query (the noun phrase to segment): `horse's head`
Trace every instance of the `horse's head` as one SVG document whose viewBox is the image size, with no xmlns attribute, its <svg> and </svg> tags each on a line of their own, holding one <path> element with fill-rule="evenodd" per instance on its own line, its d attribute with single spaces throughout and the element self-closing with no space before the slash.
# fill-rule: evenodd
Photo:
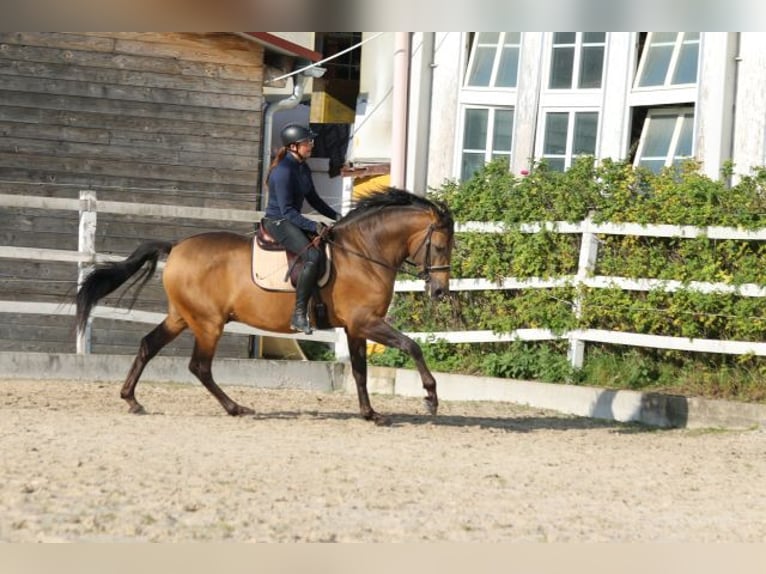
<svg viewBox="0 0 766 574">
<path fill-rule="evenodd" d="M 449 293 L 450 266 L 452 250 L 454 243 L 454 222 L 450 213 L 446 206 L 436 203 L 434 209 L 427 215 L 428 223 L 422 231 L 413 235 L 410 245 L 410 260 L 420 268 L 419 276 L 425 281 L 427 291 L 433 299 L 440 299 Z"/>
<path fill-rule="evenodd" d="M 335 225 L 335 229 L 342 234 L 347 231 L 362 244 L 368 244 L 364 254 L 351 248 L 341 248 L 366 260 L 396 272 L 404 262 L 416 269 L 415 273 L 404 270 L 417 276 L 425 281 L 429 294 L 434 298 L 441 298 L 449 292 L 450 262 L 454 239 L 454 221 L 447 206 L 396 188 L 389 188 L 379 193 L 375 193 L 358 200 L 354 209 Z"/>
</svg>

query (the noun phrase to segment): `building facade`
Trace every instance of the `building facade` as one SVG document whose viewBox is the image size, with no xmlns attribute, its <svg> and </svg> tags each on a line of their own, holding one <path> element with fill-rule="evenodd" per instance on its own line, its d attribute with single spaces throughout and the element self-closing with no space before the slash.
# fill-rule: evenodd
<svg viewBox="0 0 766 574">
<path fill-rule="evenodd" d="M 436 188 L 447 179 L 466 179 L 487 160 L 502 156 L 509 158 L 511 172 L 523 175 L 535 160 L 545 160 L 554 169 L 567 169 L 578 154 L 589 154 L 599 158 L 626 159 L 655 171 L 690 157 L 698 159 L 708 177 L 718 178 L 725 163 L 730 160 L 735 164 L 735 179 L 766 163 L 766 34 L 725 32 L 576 32 L 563 33 L 458 32 L 454 33 L 413 33 L 411 80 L 417 87 L 420 70 L 428 70 L 430 90 L 427 155 L 418 156 L 417 133 L 411 127 L 424 119 L 415 117 L 422 104 L 411 100 L 408 154 L 408 185 L 418 188 L 414 166 L 427 162 L 425 184 Z"/>
</svg>

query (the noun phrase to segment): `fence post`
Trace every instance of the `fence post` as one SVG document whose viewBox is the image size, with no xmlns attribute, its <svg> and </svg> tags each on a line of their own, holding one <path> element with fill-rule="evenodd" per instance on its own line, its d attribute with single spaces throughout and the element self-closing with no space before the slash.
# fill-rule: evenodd
<svg viewBox="0 0 766 574">
<path fill-rule="evenodd" d="M 584 221 L 583 219 L 581 231 L 582 234 L 577 273 L 575 283 L 578 293 L 575 297 L 573 312 L 578 319 L 582 317 L 582 302 L 579 292 L 582 286 L 582 283 L 586 278 L 594 273 L 598 252 L 598 240 L 595 234 L 591 232 L 592 216 L 590 213 Z M 585 341 L 579 339 L 574 335 L 570 335 L 569 341 L 570 343 L 568 354 L 569 361 L 571 366 L 578 369 L 582 368 L 584 363 Z"/>
<path fill-rule="evenodd" d="M 80 194 L 78 251 L 88 259 L 78 261 L 78 277 L 77 284 L 78 292 L 87 275 L 95 263 L 96 250 L 95 245 L 96 221 L 97 217 L 96 204 L 96 193 L 91 190 L 81 190 Z M 85 328 L 81 331 L 79 327 L 77 331 L 76 346 L 76 354 L 90 354 L 91 346 L 92 318 L 89 318 Z"/>
<path fill-rule="evenodd" d="M 343 328 L 335 328 L 336 336 L 336 341 L 334 344 L 335 361 L 339 362 L 350 362 L 350 353 L 347 339 L 345 331 Z"/>
</svg>

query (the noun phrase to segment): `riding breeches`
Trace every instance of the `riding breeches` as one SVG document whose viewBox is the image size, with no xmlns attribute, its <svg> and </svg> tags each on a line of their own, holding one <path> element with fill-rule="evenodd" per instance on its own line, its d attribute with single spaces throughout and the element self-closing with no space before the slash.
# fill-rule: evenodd
<svg viewBox="0 0 766 574">
<path fill-rule="evenodd" d="M 304 231 L 286 219 L 277 219 L 263 218 L 262 223 L 268 233 L 282 245 L 291 251 L 297 254 L 306 262 L 311 261 L 318 264 L 322 258 L 322 252 L 312 244 Z"/>
</svg>

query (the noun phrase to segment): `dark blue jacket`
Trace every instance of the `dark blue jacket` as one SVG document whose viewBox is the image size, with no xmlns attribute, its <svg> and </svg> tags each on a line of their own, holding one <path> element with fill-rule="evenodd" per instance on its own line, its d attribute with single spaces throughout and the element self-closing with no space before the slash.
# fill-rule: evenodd
<svg viewBox="0 0 766 574">
<path fill-rule="evenodd" d="M 269 195 L 264 217 L 272 219 L 280 219 L 285 218 L 301 229 L 310 232 L 317 232 L 317 223 L 301 215 L 301 209 L 305 200 L 322 215 L 334 220 L 339 219 L 339 214 L 324 201 L 317 193 L 313 183 L 311 171 L 306 163 L 298 161 L 289 151 L 280 162 L 272 170 L 268 178 L 268 187 Z"/>
</svg>

